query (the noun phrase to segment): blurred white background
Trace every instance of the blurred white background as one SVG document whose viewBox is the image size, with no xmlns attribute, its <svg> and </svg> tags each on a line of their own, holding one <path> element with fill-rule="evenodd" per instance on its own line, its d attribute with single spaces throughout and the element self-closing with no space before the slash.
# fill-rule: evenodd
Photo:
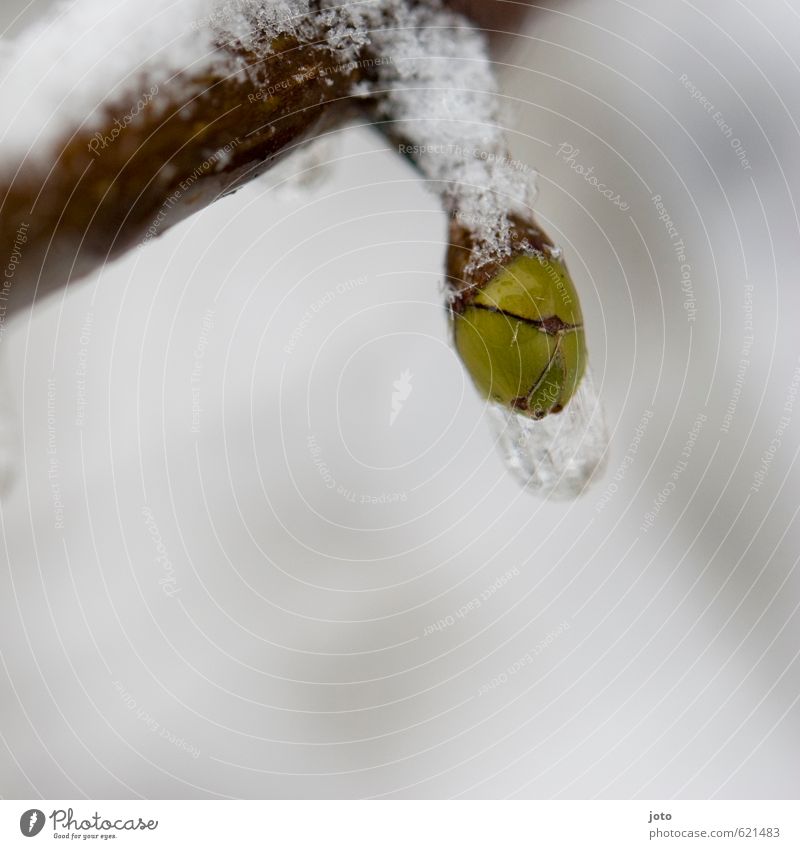
<svg viewBox="0 0 800 849">
<path fill-rule="evenodd" d="M 798 541 L 800 420 L 798 307 L 800 147 L 800 4 L 793 0 L 679 2 L 590 0 L 542 5 L 499 66 L 514 153 L 540 171 L 539 219 L 562 246 L 583 297 L 591 355 L 613 436 L 607 474 L 582 500 L 554 505 L 524 494 L 503 469 L 478 399 L 450 346 L 441 293 L 446 219 L 418 176 L 370 129 L 352 127 L 335 134 L 327 176 L 302 192 L 261 181 L 207 210 L 10 326 L 2 340 L 3 366 L 21 424 L 16 480 L 0 504 L 0 795 L 57 797 L 796 797 L 800 790 L 800 663 Z M 390 427 L 392 385 L 407 369 L 413 391 Z M 615 205 L 579 173 L 579 164 L 621 197 Z M 660 215 L 666 209 L 686 249 L 683 262 Z M 24 4 L 5 1 L 0 17 L 8 25 Z"/>
</svg>

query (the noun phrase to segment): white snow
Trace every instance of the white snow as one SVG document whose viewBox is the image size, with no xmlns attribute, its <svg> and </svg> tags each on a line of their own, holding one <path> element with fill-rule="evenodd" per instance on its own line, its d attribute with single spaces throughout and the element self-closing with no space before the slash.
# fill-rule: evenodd
<svg viewBox="0 0 800 849">
<path fill-rule="evenodd" d="M 502 256 L 509 254 L 508 212 L 517 211 L 529 214 L 535 195 L 535 172 L 508 159 L 508 149 L 501 122 L 495 78 L 483 37 L 458 16 L 433 4 L 409 7 L 402 3 L 378 3 L 367 17 L 371 40 L 376 52 L 392 60 L 379 66 L 377 90 L 385 89 L 383 113 L 409 145 L 421 169 L 443 200 L 447 210 L 480 236 L 485 255 Z"/>
</svg>

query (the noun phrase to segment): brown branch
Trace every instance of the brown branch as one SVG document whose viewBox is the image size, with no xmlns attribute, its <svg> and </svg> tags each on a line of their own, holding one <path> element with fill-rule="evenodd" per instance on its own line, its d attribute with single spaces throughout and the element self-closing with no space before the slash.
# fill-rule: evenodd
<svg viewBox="0 0 800 849">
<path fill-rule="evenodd" d="M 326 45 L 300 42 L 292 36 L 277 37 L 266 60 L 223 46 L 246 61 L 252 73 L 173 78 L 163 85 L 141 111 L 136 122 L 120 133 L 118 119 L 129 107 L 123 104 L 108 105 L 104 128 L 79 131 L 65 139 L 55 163 L 28 159 L 17 173 L 0 180 L 0 243 L 10 245 L 21 222 L 27 225 L 27 243 L 12 285 L 11 302 L 15 308 L 79 277 L 174 224 L 266 170 L 290 146 L 340 117 L 358 70 L 344 69 Z"/>
</svg>

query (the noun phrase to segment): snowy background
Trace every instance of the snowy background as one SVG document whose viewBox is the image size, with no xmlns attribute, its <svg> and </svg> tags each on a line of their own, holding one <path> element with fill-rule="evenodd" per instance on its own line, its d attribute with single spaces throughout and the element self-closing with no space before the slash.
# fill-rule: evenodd
<svg viewBox="0 0 800 849">
<path fill-rule="evenodd" d="M 441 295 L 445 219 L 420 178 L 369 128 L 343 128 L 320 155 L 333 162 L 325 179 L 302 191 L 262 181 L 219 203 L 13 324 L 1 339 L 5 391 L 21 422 L 16 480 L 0 503 L 0 795 L 53 797 L 796 797 L 800 791 L 799 397 L 800 9 L 797 0 L 679 2 L 590 0 L 541 7 L 507 54 L 501 72 L 514 154 L 540 171 L 539 218 L 563 248 L 583 298 L 591 356 L 613 436 L 607 475 L 578 502 L 552 504 L 525 495 L 505 472 L 478 400 L 449 344 Z M 392 385 L 407 370 L 412 391 L 392 425 Z M 26 3 L 4 0 L 0 21 L 8 26 Z M 619 200 L 614 204 L 580 173 L 588 168 Z M 13 32 L 48 6 L 45 1 L 24 11 Z"/>
</svg>

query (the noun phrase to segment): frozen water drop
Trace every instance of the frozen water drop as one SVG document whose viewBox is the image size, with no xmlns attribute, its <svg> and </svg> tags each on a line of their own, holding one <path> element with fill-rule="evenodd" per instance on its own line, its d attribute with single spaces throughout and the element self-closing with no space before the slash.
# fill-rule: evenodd
<svg viewBox="0 0 800 849">
<path fill-rule="evenodd" d="M 525 488 L 535 493 L 557 499 L 572 499 L 581 494 L 592 480 L 600 477 L 605 466 L 609 439 L 601 404 L 596 393 L 591 373 L 587 371 L 577 391 L 561 413 L 549 415 L 540 420 L 535 420 L 498 404 L 489 404 L 489 415 L 497 435 L 497 442 L 509 470 Z"/>
</svg>

